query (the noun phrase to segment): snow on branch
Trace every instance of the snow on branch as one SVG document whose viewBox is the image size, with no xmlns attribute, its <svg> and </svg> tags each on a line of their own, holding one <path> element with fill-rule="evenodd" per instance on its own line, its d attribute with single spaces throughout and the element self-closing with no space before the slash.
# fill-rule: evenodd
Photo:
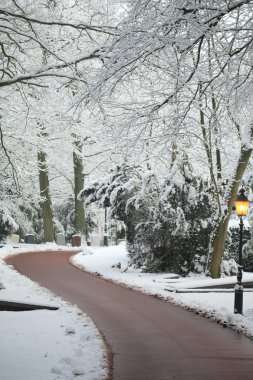
<svg viewBox="0 0 253 380">
<path fill-rule="evenodd" d="M 117 28 L 112 26 L 105 25 L 103 26 L 80 23 L 80 24 L 61 21 L 49 20 L 48 21 L 36 18 L 28 17 L 27 15 L 16 13 L 11 12 L 0 8 L 0 15 L 3 15 L 9 17 L 17 18 L 25 21 L 29 23 L 33 23 L 42 25 L 55 26 L 68 27 L 73 28 L 79 30 L 88 30 L 97 32 L 105 34 L 113 35 L 117 34 Z"/>
<path fill-rule="evenodd" d="M 91 54 L 80 55 L 69 61 L 54 64 L 54 65 L 43 66 L 39 69 L 35 71 L 25 74 L 18 75 L 8 79 L 0 80 L 0 87 L 3 87 L 18 83 L 23 83 L 28 80 L 31 79 L 39 78 L 47 76 L 56 77 L 64 77 L 69 79 L 74 80 L 80 81 L 86 83 L 86 82 L 82 77 L 78 76 L 71 76 L 67 73 L 60 73 L 56 70 L 58 70 L 66 68 L 70 68 L 71 70 L 76 71 L 74 66 L 78 63 L 89 60 L 94 59 L 99 57 L 99 49 L 95 49 Z"/>
</svg>

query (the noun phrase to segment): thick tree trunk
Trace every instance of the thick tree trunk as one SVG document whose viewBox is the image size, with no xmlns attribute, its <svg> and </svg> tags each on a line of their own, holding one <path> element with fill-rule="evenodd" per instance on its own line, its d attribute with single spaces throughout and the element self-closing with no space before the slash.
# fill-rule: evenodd
<svg viewBox="0 0 253 380">
<path fill-rule="evenodd" d="M 232 183 L 229 190 L 227 197 L 227 208 L 216 232 L 213 245 L 213 250 L 209 269 L 212 278 L 220 278 L 220 266 L 223 254 L 226 239 L 229 220 L 231 215 L 232 209 L 236 195 L 237 195 L 241 180 L 246 169 L 252 153 L 252 149 L 247 149 L 244 145 L 241 150 L 240 157 L 237 166 L 236 172 Z"/>
<path fill-rule="evenodd" d="M 48 170 L 46 160 L 46 153 L 40 150 L 38 153 L 39 180 L 40 186 L 40 194 L 43 199 L 40 204 L 41 205 L 43 222 L 44 234 L 44 242 L 54 242 L 54 232 L 53 217 L 52 204 L 50 195 L 49 186 Z"/>
<path fill-rule="evenodd" d="M 75 149 L 73 153 L 74 173 L 74 179 L 75 185 L 74 189 L 75 203 L 75 216 L 74 221 L 75 233 L 82 234 L 80 235 L 85 235 L 86 233 L 85 222 L 85 215 L 83 201 L 78 200 L 78 195 L 82 189 L 83 189 L 84 185 L 83 161 L 81 156 L 82 150 L 82 143 L 78 139 L 74 142 L 75 148 Z"/>
</svg>

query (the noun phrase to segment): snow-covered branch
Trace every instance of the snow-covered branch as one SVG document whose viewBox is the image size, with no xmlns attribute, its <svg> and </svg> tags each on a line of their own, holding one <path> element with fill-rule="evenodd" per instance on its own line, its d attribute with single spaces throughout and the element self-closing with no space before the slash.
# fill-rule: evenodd
<svg viewBox="0 0 253 380">
<path fill-rule="evenodd" d="M 67 27 L 79 30 L 88 30 L 98 32 L 104 34 L 114 35 L 118 33 L 117 31 L 117 27 L 115 27 L 108 25 L 104 25 L 102 26 L 98 25 L 86 24 L 84 23 L 76 24 L 68 22 L 51 20 L 45 20 L 37 18 L 33 18 L 26 15 L 17 13 L 11 12 L 2 8 L 0 8 L 0 17 L 1 19 L 1 15 L 13 18 L 14 19 L 20 19 L 25 21 L 29 23 L 30 24 L 37 24 L 41 25 Z"/>
</svg>

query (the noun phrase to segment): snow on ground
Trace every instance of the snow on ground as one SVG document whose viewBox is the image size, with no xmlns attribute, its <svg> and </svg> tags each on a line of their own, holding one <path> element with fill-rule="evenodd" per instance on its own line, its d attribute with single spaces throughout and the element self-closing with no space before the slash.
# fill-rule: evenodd
<svg viewBox="0 0 253 380">
<path fill-rule="evenodd" d="M 21 311 L 17 312 L 9 311 L 0 311 L 0 376 L 1 380 L 71 380 L 75 379 L 96 380 L 105 378 L 107 374 L 106 361 L 106 350 L 99 334 L 90 318 L 76 307 L 64 301 L 47 290 L 39 286 L 4 263 L 1 259 L 7 255 L 36 250 L 58 249 L 56 245 L 24 246 L 23 250 L 9 246 L 0 249 L 0 281 L 6 289 L 0 289 L 0 300 L 5 300 L 37 304 L 58 306 L 59 310 L 53 311 L 45 310 Z"/>
<path fill-rule="evenodd" d="M 10 245 L 0 249 L 0 282 L 5 285 L 5 289 L 0 290 L 0 300 L 18 301 L 59 306 L 58 311 L 39 310 L 20 312 L 0 311 L 0 376 L 1 380 L 71 380 L 75 379 L 100 380 L 106 376 L 106 351 L 101 338 L 92 322 L 82 311 L 17 273 L 14 269 L 4 263 L 1 259 L 8 255 L 31 251 L 40 251 L 62 249 L 69 249 L 53 245 L 22 245 L 23 248 L 14 248 Z M 226 284 L 230 283 L 236 278 L 229 278 L 213 280 L 198 276 L 186 278 L 175 278 L 175 274 L 167 273 L 157 274 L 145 273 L 128 267 L 128 260 L 124 245 L 100 248 L 92 247 L 82 247 L 83 251 L 72 257 L 72 261 L 75 265 L 114 281 L 148 294 L 152 294 L 174 303 L 234 329 L 252 338 L 253 334 L 253 294 L 245 289 L 244 296 L 244 316 L 233 314 L 234 298 L 233 289 L 212 289 L 205 293 L 198 286 L 208 286 L 219 283 Z M 244 274 L 244 279 L 253 280 L 253 274 Z"/>
<path fill-rule="evenodd" d="M 252 290 L 244 289 L 244 297 L 243 316 L 239 314 L 234 314 L 234 289 L 210 289 L 206 290 L 192 289 L 201 286 L 209 287 L 213 285 L 227 285 L 236 281 L 236 277 L 230 277 L 214 280 L 199 276 L 175 279 L 172 273 L 143 273 L 139 270 L 128 268 L 128 261 L 124 245 L 114 246 L 101 248 L 89 247 L 84 248 L 82 252 L 72 257 L 72 262 L 76 265 L 86 270 L 94 273 L 98 273 L 103 277 L 136 289 L 145 293 L 155 295 L 169 301 L 216 321 L 224 326 L 228 326 L 249 337 L 253 338 L 253 295 Z M 243 281 L 253 281 L 253 273 L 244 273 L 243 277 Z"/>
</svg>

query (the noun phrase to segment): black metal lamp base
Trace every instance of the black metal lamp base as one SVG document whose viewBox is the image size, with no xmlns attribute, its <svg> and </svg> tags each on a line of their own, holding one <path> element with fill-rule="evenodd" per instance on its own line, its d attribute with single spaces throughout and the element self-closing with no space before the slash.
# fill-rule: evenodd
<svg viewBox="0 0 253 380">
<path fill-rule="evenodd" d="M 243 314 L 243 286 L 239 284 L 236 284 L 235 287 L 235 291 L 234 308 L 234 313 L 237 314 Z"/>
</svg>

